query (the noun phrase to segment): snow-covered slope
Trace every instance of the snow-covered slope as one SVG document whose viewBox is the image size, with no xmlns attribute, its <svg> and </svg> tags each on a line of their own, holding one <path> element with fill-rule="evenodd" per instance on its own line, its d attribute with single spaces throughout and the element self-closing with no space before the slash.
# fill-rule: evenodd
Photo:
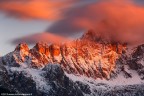
<svg viewBox="0 0 144 96">
<path fill-rule="evenodd" d="M 143 96 L 144 92 L 144 82 L 141 80 L 134 78 L 136 77 L 127 79 L 122 76 L 112 80 L 103 80 L 99 79 L 95 80 L 95 79 L 80 75 L 68 74 L 68 73 L 63 71 L 59 64 L 49 64 L 44 67 L 45 68 L 40 69 L 36 69 L 25 67 L 14 67 L 4 66 L 0 66 L 0 83 L 0 89 L 2 89 L 9 91 L 7 92 L 18 93 L 30 93 L 34 96 Z M 137 81 L 132 81 L 136 79 Z"/>
</svg>

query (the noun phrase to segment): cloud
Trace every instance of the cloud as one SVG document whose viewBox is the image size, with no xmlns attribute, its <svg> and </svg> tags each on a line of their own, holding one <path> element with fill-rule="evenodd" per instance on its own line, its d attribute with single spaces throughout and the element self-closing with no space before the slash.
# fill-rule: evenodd
<svg viewBox="0 0 144 96">
<path fill-rule="evenodd" d="M 41 41 L 43 42 L 54 43 L 58 43 L 70 41 L 70 39 L 69 38 L 65 38 L 61 36 L 57 36 L 59 35 L 49 33 L 43 32 L 44 33 L 39 33 L 32 35 L 27 36 L 13 40 L 12 43 L 14 44 L 18 44 L 22 42 L 25 42 L 29 44 L 33 44 Z"/>
<path fill-rule="evenodd" d="M 77 7 L 70 10 L 66 13 L 65 14 L 64 20 L 61 20 L 57 22 L 49 28 L 47 29 L 48 31 L 63 34 L 67 33 L 68 34 L 74 34 L 71 32 L 80 32 L 80 30 L 86 30 L 91 29 L 95 30 L 96 37 L 97 36 L 99 36 L 105 39 L 106 40 L 116 42 L 120 42 L 137 43 L 144 42 L 144 37 L 143 39 L 144 33 L 144 26 L 143 28 L 144 22 L 144 10 L 143 6 L 140 6 L 129 0 L 102 0 L 100 1 L 95 3 Z"/>
<path fill-rule="evenodd" d="M 70 36 L 76 34 L 85 30 L 85 31 L 91 29 L 95 30 L 96 37 L 97 36 L 99 36 L 103 38 L 108 41 L 121 42 L 135 43 L 139 43 L 144 42 L 144 27 L 143 29 L 144 21 L 144 7 L 137 4 L 132 1 L 134 0 L 89 0 L 89 2 L 86 0 L 73 0 L 68 2 L 67 0 L 60 0 L 59 2 L 56 0 L 12 0 L 10 3 L 10 0 L 1 0 L 4 2 L 0 2 L 0 10 L 7 13 L 10 16 L 29 19 L 41 19 L 52 20 L 56 21 L 45 31 L 50 32 L 58 35 L 65 36 Z M 30 38 L 23 39 L 22 37 L 22 40 L 27 40 L 34 42 L 33 39 L 32 39 L 28 36 Z M 20 39 L 16 39 L 20 41 L 22 41 Z"/>
<path fill-rule="evenodd" d="M 9 16 L 12 16 L 17 18 L 28 19 L 36 19 L 51 20 L 49 21 L 54 20 L 54 21 L 62 18 L 63 17 L 61 13 L 67 9 L 67 8 L 71 6 L 70 4 L 72 3 L 71 0 L 67 1 L 63 0 L 55 1 L 57 0 L 1 0 L 0 5 L 0 11 L 1 11 L 5 13 Z"/>
<path fill-rule="evenodd" d="M 85 29 L 83 28 L 82 27 L 75 24 L 74 21 L 78 18 L 84 17 L 86 14 L 90 14 L 88 13 L 90 12 L 86 11 L 88 6 L 90 6 L 93 4 L 91 3 L 96 3 L 97 0 L 89 0 L 89 3 L 87 0 L 86 3 L 84 3 L 80 2 L 81 0 L 79 1 L 80 3 L 79 5 L 72 8 L 71 8 L 62 14 L 65 14 L 63 15 L 64 17 L 63 16 L 64 19 L 59 20 L 54 23 L 53 25 L 48 28 L 47 29 L 46 31 L 58 34 L 60 35 L 69 36 L 76 34 L 79 32 L 81 32 Z"/>
</svg>

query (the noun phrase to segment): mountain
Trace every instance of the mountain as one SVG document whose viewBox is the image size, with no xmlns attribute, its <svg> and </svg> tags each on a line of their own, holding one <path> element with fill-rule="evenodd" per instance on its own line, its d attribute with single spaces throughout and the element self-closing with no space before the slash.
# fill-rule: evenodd
<svg viewBox="0 0 144 96">
<path fill-rule="evenodd" d="M 49 44 L 42 42 L 37 43 L 32 49 L 29 49 L 27 44 L 23 43 L 19 44 L 15 49 L 15 50 L 0 58 L 0 90 L 3 90 L 3 92 L 20 93 L 32 93 L 33 96 L 143 96 L 144 92 L 144 62 L 143 64 L 144 58 L 144 45 L 141 45 L 135 48 L 131 54 L 127 55 L 128 49 L 126 44 L 105 42 L 100 38 L 96 38 L 94 31 L 88 31 L 79 39 L 65 43 L 53 44 Z"/>
<path fill-rule="evenodd" d="M 86 34 L 83 38 L 70 42 L 62 44 L 53 44 L 49 45 L 45 43 L 41 42 L 37 43 L 32 49 L 29 49 L 27 44 L 23 43 L 19 44 L 15 49 L 14 51 L 10 53 L 3 57 L 2 58 L 2 63 L 7 65 L 15 67 L 16 66 L 20 66 L 22 65 L 34 68 L 41 68 L 50 63 L 55 63 L 60 64 L 63 69 L 64 70 L 68 73 L 76 74 L 80 75 L 84 75 L 88 77 L 97 78 L 104 78 L 109 79 L 110 77 L 111 72 L 113 72 L 116 66 L 115 61 L 121 56 L 122 52 L 124 52 L 126 47 L 124 45 L 120 44 L 111 44 L 97 43 L 88 38 L 88 35 L 90 37 L 94 36 L 91 34 L 87 34 L 86 32 Z"/>
</svg>

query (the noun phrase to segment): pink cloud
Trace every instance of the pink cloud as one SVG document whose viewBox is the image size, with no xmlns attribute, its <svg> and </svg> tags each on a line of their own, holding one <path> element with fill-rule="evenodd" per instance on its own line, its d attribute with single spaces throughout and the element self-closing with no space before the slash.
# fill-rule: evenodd
<svg viewBox="0 0 144 96">
<path fill-rule="evenodd" d="M 70 41 L 70 39 L 68 38 L 64 38 L 66 37 L 59 36 L 55 34 L 43 32 L 44 33 L 39 33 L 27 36 L 13 40 L 13 42 L 11 43 L 17 44 L 23 42 L 27 42 L 25 43 L 31 44 L 36 43 L 42 41 L 42 42 L 55 43 L 60 43 Z"/>
<path fill-rule="evenodd" d="M 61 13 L 66 10 L 66 8 L 70 7 L 71 2 L 72 4 L 71 0 L 67 1 L 59 0 L 60 1 L 50 0 L 10 0 L 12 1 L 8 0 L 2 0 L 0 3 L 0 10 L 4 12 L 9 16 L 12 16 L 17 18 L 26 19 L 35 19 L 52 20 L 57 20 L 63 17 Z"/>
</svg>

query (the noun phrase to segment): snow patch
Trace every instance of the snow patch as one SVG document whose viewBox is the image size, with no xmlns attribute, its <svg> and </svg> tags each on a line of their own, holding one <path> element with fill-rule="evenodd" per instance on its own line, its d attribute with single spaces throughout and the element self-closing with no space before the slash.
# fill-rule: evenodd
<svg viewBox="0 0 144 96">
<path fill-rule="evenodd" d="M 47 83 L 44 77 L 43 78 L 41 74 L 44 72 L 42 70 L 32 69 L 34 68 L 29 68 L 24 66 L 18 67 L 12 67 L 4 66 L 8 69 L 6 70 L 11 70 L 12 72 L 16 71 L 21 72 L 25 72 L 26 73 L 26 77 L 28 77 L 32 78 L 32 81 L 33 79 L 36 83 L 36 88 L 40 90 L 41 91 L 43 91 L 48 92 L 50 89 L 51 88 Z"/>
<path fill-rule="evenodd" d="M 126 78 L 122 75 L 124 74 L 119 74 L 117 78 L 112 80 L 98 79 L 94 80 L 96 79 L 85 77 L 87 76 L 79 75 L 78 76 L 71 74 L 69 74 L 65 72 L 66 76 L 73 80 L 75 82 L 76 81 L 80 81 L 84 83 L 89 84 L 91 81 L 91 85 L 92 83 L 95 84 L 100 84 L 98 83 L 102 84 L 100 83 L 106 84 L 110 86 L 126 85 L 143 84 L 142 83 L 144 84 L 144 80 L 141 80 L 140 77 L 139 77 L 137 72 L 132 70 L 130 70 L 132 74 L 132 78 Z"/>
</svg>

